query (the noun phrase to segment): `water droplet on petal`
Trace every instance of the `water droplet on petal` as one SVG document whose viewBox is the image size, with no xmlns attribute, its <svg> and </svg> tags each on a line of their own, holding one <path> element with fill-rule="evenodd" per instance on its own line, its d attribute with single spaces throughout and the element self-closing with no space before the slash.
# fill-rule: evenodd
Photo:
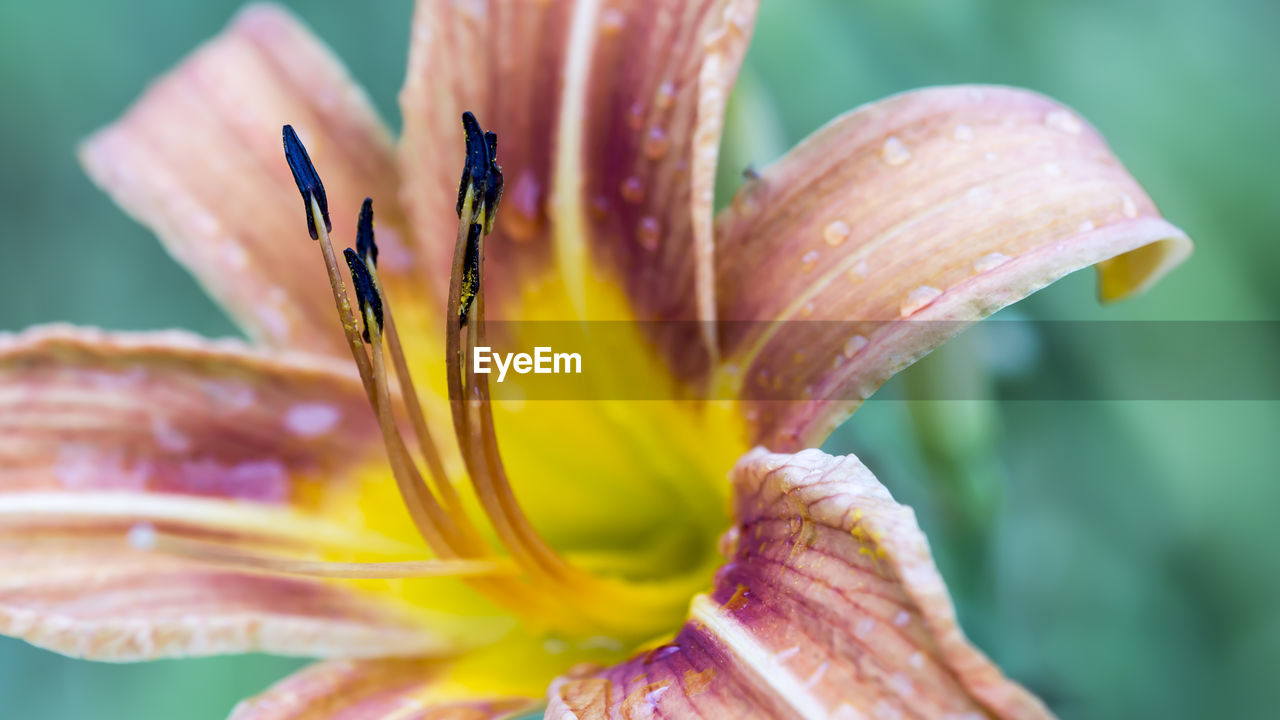
<svg viewBox="0 0 1280 720">
<path fill-rule="evenodd" d="M 611 36 L 616 35 L 625 27 L 626 21 L 626 15 L 622 11 L 615 8 L 602 10 L 600 17 L 600 29 L 603 34 Z"/>
<path fill-rule="evenodd" d="M 1056 177 L 1062 175 L 1063 173 L 1061 166 L 1056 163 L 1047 163 L 1043 165 L 1043 171 L 1048 175 Z"/>
<path fill-rule="evenodd" d="M 157 547 L 158 535 L 156 529 L 151 523 L 143 522 L 139 522 L 131 526 L 127 534 L 127 542 L 132 548 L 142 551 L 152 551 Z"/>
<path fill-rule="evenodd" d="M 1072 135 L 1078 135 L 1082 132 L 1083 126 L 1079 119 L 1073 114 L 1064 110 L 1055 110 L 1048 112 L 1045 118 L 1045 123 L 1048 127 L 1062 131 Z"/>
<path fill-rule="evenodd" d="M 599 221 L 605 220 L 609 217 L 611 206 L 609 199 L 603 195 L 596 194 L 592 197 L 590 205 L 593 218 Z"/>
<path fill-rule="evenodd" d="M 971 200 L 978 200 L 991 196 L 991 188 L 985 185 L 978 185 L 969 189 L 966 193 L 966 197 Z"/>
<path fill-rule="evenodd" d="M 542 221 L 540 210 L 543 202 L 542 189 L 533 172 L 527 166 L 519 174 L 513 184 L 509 186 L 504 201 L 503 208 L 509 213 L 504 217 L 507 221 L 504 226 L 512 240 L 519 242 L 530 241 L 538 232 Z"/>
<path fill-rule="evenodd" d="M 630 127 L 635 130 L 639 130 L 643 127 L 645 111 L 643 104 L 636 102 L 630 106 L 627 116 L 627 122 Z"/>
<path fill-rule="evenodd" d="M 851 358 L 863 348 L 867 346 L 869 342 L 867 338 L 861 334 L 857 334 L 850 337 L 845 343 L 842 350 L 843 357 Z"/>
<path fill-rule="evenodd" d="M 963 142 L 971 142 L 974 138 L 974 132 L 972 127 L 967 124 L 958 124 L 953 131 L 953 136 L 956 141 Z"/>
<path fill-rule="evenodd" d="M 880 155 L 881 159 L 886 163 L 892 166 L 899 166 L 904 164 L 911 159 L 911 153 L 903 142 L 895 136 L 890 136 L 883 144 Z"/>
<path fill-rule="evenodd" d="M 1087 219 L 1082 222 L 1078 228 L 1078 232 L 1088 232 L 1094 230 L 1096 226 L 1092 220 Z"/>
<path fill-rule="evenodd" d="M 826 243 L 833 247 L 837 247 L 844 243 L 849 237 L 851 230 L 845 222 L 837 220 L 827 225 L 823 232 L 823 238 Z"/>
<path fill-rule="evenodd" d="M 975 270 L 980 273 L 986 272 L 1000 266 L 1009 260 L 1011 257 L 999 252 L 992 252 L 974 260 L 973 265 Z"/>
<path fill-rule="evenodd" d="M 850 281 L 854 282 L 858 282 L 867 277 L 869 271 L 867 261 L 865 260 L 860 260 L 848 271 L 847 275 Z"/>
<path fill-rule="evenodd" d="M 656 106 L 660 109 L 665 110 L 671 108 L 674 104 L 676 96 L 676 89 L 673 83 L 669 81 L 664 81 L 658 87 L 655 93 L 654 101 Z"/>
<path fill-rule="evenodd" d="M 997 160 L 999 156 L 995 151 L 989 151 L 984 154 L 984 159 L 989 162 Z"/>
<path fill-rule="evenodd" d="M 643 145 L 643 151 L 646 156 L 653 160 L 661 159 L 667 152 L 670 145 L 670 141 L 666 132 L 660 127 L 655 126 L 650 129 L 645 138 Z"/>
<path fill-rule="evenodd" d="M 1125 217 L 1132 219 L 1138 217 L 1138 209 L 1136 204 L 1132 197 L 1126 194 L 1121 199 L 1122 211 Z"/>
<path fill-rule="evenodd" d="M 286 428 L 294 434 L 303 437 L 315 437 L 330 432 L 338 426 L 341 418 L 341 414 L 338 408 L 332 404 L 319 402 L 306 402 L 293 405 L 286 411 L 283 422 Z"/>
<path fill-rule="evenodd" d="M 905 317 L 912 315 L 930 304 L 942 294 L 941 290 L 931 286 L 923 285 L 911 291 L 902 303 L 900 307 L 900 316 Z"/>
<path fill-rule="evenodd" d="M 658 220 L 652 216 L 645 216 L 640 220 L 637 232 L 639 241 L 643 248 L 650 251 L 657 250 L 660 237 L 660 226 Z"/>
<path fill-rule="evenodd" d="M 644 197 L 644 188 L 640 179 L 635 176 L 630 176 L 623 181 L 620 190 L 623 199 L 632 204 L 637 204 L 643 201 Z"/>
<path fill-rule="evenodd" d="M 803 272 L 809 272 L 813 270 L 816 265 L 819 255 L 818 250 L 810 250 L 803 255 L 801 259 L 802 264 L 801 268 Z"/>
</svg>

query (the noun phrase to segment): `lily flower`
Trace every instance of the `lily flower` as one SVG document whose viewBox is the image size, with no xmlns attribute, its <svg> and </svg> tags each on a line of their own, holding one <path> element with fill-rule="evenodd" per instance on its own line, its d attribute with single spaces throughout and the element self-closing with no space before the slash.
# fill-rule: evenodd
<svg viewBox="0 0 1280 720">
<path fill-rule="evenodd" d="M 898 95 L 840 116 L 748 182 L 714 218 L 711 194 L 724 110 L 754 23 L 756 0 L 420 0 L 415 11 L 398 143 L 332 53 L 293 17 L 274 6 L 253 6 L 153 85 L 125 115 L 86 141 L 80 155 L 93 180 L 157 235 L 241 326 L 252 342 L 204 340 L 182 332 L 114 333 L 54 325 L 0 339 L 0 631 L 67 655 L 109 662 L 254 651 L 322 658 L 232 712 L 238 720 L 341 718 L 685 718 L 1042 717 L 1049 711 L 966 641 L 917 522 L 857 459 L 810 450 L 886 379 L 967 325 L 1079 268 L 1096 265 L 1104 301 L 1141 291 L 1189 254 L 1190 240 L 1164 219 L 1093 128 L 1068 108 L 1031 92 L 999 87 L 932 88 Z M 626 321 L 597 400 L 498 401 L 467 357 L 486 342 L 487 320 Z M 609 390 L 639 387 L 668 399 L 625 403 Z M 494 323 L 494 337 L 522 327 Z M 334 240 L 355 243 L 340 258 Z"/>
</svg>

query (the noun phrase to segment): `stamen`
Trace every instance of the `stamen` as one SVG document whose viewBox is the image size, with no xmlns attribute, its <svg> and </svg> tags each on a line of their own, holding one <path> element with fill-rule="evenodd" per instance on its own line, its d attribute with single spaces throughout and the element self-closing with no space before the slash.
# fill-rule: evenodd
<svg viewBox="0 0 1280 720">
<path fill-rule="evenodd" d="M 318 238 L 316 217 L 311 210 L 313 200 L 318 206 L 318 211 L 326 232 L 331 232 L 332 228 L 328 214 L 327 198 L 322 184 L 308 154 L 291 125 L 285 124 L 283 128 L 283 141 L 286 158 L 304 202 L 304 210 L 307 216 L 309 234 L 314 241 Z"/>
<path fill-rule="evenodd" d="M 482 225 L 491 226 L 496 215 L 488 200 L 500 198 L 501 172 L 490 154 L 483 174 L 478 161 L 479 127 L 472 114 L 462 116 L 467 136 L 467 161 L 460 190 L 458 213 L 461 222 L 457 236 L 446 319 L 446 355 L 449 391 L 459 446 L 477 495 L 500 540 L 520 565 L 542 584 L 549 584 L 561 602 L 569 603 L 575 611 L 599 623 L 615 623 L 670 610 L 666 599 L 637 591 L 623 583 L 587 573 L 567 562 L 543 539 L 521 509 L 505 471 L 497 443 L 487 376 L 478 380 L 473 364 L 462 362 L 472 356 L 476 345 L 487 345 L 482 286 L 484 257 Z M 496 150 L 496 140 L 486 135 L 483 143 L 486 151 Z M 460 336 L 466 332 L 465 353 Z M 451 326 L 456 316 L 460 326 Z M 489 191 L 499 187 L 497 195 Z"/>
<path fill-rule="evenodd" d="M 356 250 L 360 258 L 364 260 L 372 274 L 376 271 L 378 248 L 375 241 L 374 228 L 374 218 L 371 198 L 367 198 L 363 201 L 358 221 Z"/>
<path fill-rule="evenodd" d="M 451 517 L 444 512 L 428 489 L 409 453 L 392 414 L 388 379 L 382 347 L 382 332 L 381 303 L 364 262 L 349 248 L 343 252 L 351 270 L 353 284 L 357 287 L 364 318 L 366 338 L 372 348 L 372 364 L 369 380 L 373 387 L 373 405 L 399 491 L 418 531 L 431 547 L 445 557 L 456 557 L 462 550 Z"/>
<path fill-rule="evenodd" d="M 365 319 L 365 327 L 362 338 L 367 343 L 371 343 L 370 330 L 370 323 L 376 324 L 378 333 L 382 333 L 383 323 L 383 306 L 380 295 L 376 290 L 370 273 L 364 261 L 354 250 L 347 248 L 344 252 L 344 257 L 349 268 L 361 313 Z"/>
<path fill-rule="evenodd" d="M 380 297 L 385 317 L 385 334 L 388 352 L 399 383 L 402 399 L 407 409 L 419 450 L 422 454 L 435 487 L 452 517 L 467 519 L 457 493 L 447 476 L 440 454 L 427 425 L 424 412 L 407 363 L 389 302 L 381 285 L 376 265 L 378 250 L 375 238 L 372 199 L 366 198 L 362 205 L 357 228 L 357 253 L 364 262 L 376 293 Z M 460 522 L 461 529 L 479 545 L 478 539 L 470 522 Z"/>
<path fill-rule="evenodd" d="M 330 241 L 327 208 L 323 203 L 323 190 L 306 153 L 290 129 L 286 129 L 286 153 L 302 194 L 307 201 L 308 225 L 319 241 L 336 306 L 352 353 L 380 428 L 397 489 L 421 538 L 444 560 L 455 561 L 465 558 L 489 562 L 493 553 L 475 529 L 445 474 L 443 465 L 430 440 L 422 410 L 417 401 L 389 307 L 381 293 L 376 270 L 376 247 L 372 234 L 372 205 L 366 201 L 362 214 L 357 245 L 361 252 L 345 252 L 364 322 L 364 335 L 355 319 Z M 406 446 L 393 415 L 382 343 L 384 328 L 376 308 L 382 307 L 392 354 L 402 391 L 413 397 L 406 401 L 419 442 L 451 512 L 445 513 L 420 474 Z M 470 580 L 480 591 L 514 611 L 555 618 L 566 628 L 580 621 L 553 597 L 543 594 L 531 596 L 527 583 L 516 577 L 477 577 Z M 487 195 L 497 200 L 501 194 L 500 170 L 491 158 L 497 140 L 480 137 L 484 152 L 477 153 L 476 174 L 485 180 Z M 462 211 L 471 217 L 473 199 L 482 198 L 476 212 L 477 222 L 484 218 L 483 192 L 479 196 L 469 190 Z M 456 303 L 451 302 L 451 317 L 459 310 Z M 454 361 L 453 377 L 461 379 Z M 454 273 L 454 291 L 461 273 Z M 457 332 L 451 348 L 457 350 Z"/>
<path fill-rule="evenodd" d="M 480 282 L 480 241 L 482 230 L 481 225 L 477 223 L 469 226 L 462 268 L 462 281 L 460 291 L 460 306 L 458 319 L 460 329 L 468 325 L 468 312 L 478 293 Z"/>
<path fill-rule="evenodd" d="M 496 220 L 496 216 L 503 190 L 503 177 L 501 167 L 496 164 L 497 152 L 497 135 L 492 132 L 486 132 L 484 137 L 489 154 L 489 164 L 487 181 L 485 191 L 485 208 L 486 216 L 484 232 L 486 235 L 492 232 Z"/>
<path fill-rule="evenodd" d="M 483 273 L 482 225 L 491 225 L 496 213 L 486 206 L 492 188 L 501 188 L 501 171 L 489 151 L 496 150 L 496 138 L 492 133 L 482 134 L 473 113 L 467 112 L 462 117 L 467 143 L 467 156 L 460 188 L 458 214 L 461 221 L 456 243 L 447 324 L 458 318 L 459 326 L 447 328 L 446 350 L 449 367 L 449 394 L 454 407 L 455 429 L 462 454 L 478 496 L 505 547 L 531 569 L 557 574 L 564 564 L 537 534 L 520 510 L 505 475 L 497 447 L 490 409 L 487 382 L 477 383 L 473 366 L 462 361 L 472 354 L 476 345 L 484 343 L 483 297 L 480 291 Z M 464 331 L 467 336 L 465 352 L 461 352 L 460 335 Z M 476 313 L 468 315 L 473 303 Z"/>
<path fill-rule="evenodd" d="M 300 559 L 245 550 L 219 543 L 196 540 L 158 531 L 150 525 L 141 524 L 129 529 L 128 543 L 136 549 L 232 567 L 236 569 L 321 578 L 368 579 L 398 579 L 444 577 L 480 577 L 510 575 L 514 571 L 510 563 L 496 559 L 474 560 L 439 560 L 372 562 L 336 562 Z"/>
</svg>

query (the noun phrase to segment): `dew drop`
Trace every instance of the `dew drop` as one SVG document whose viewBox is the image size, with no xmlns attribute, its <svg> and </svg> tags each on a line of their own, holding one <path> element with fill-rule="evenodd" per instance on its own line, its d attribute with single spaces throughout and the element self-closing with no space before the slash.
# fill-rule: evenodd
<svg viewBox="0 0 1280 720">
<path fill-rule="evenodd" d="M 664 81 L 658 87 L 655 93 L 654 102 L 657 108 L 664 110 L 669 109 L 674 105 L 676 96 L 676 89 L 673 83 L 669 81 Z"/>
<path fill-rule="evenodd" d="M 632 204 L 637 204 L 643 201 L 644 197 L 644 188 L 640 179 L 635 176 L 630 176 L 623 181 L 620 190 L 623 199 Z"/>
<path fill-rule="evenodd" d="M 284 425 L 292 433 L 301 437 L 315 437 L 329 432 L 336 428 L 340 421 L 341 415 L 339 409 L 335 406 L 327 403 L 315 402 L 303 402 L 291 406 L 286 412 L 284 418 Z"/>
<path fill-rule="evenodd" d="M 660 127 L 655 126 L 650 129 L 645 138 L 643 144 L 643 152 L 649 159 L 655 160 L 662 158 L 668 151 L 670 144 L 670 140 L 666 132 Z"/>
<path fill-rule="evenodd" d="M 526 167 L 519 174 L 504 197 L 506 201 L 504 207 L 509 207 L 511 211 L 507 218 L 506 229 L 510 237 L 517 242 L 525 242 L 532 239 L 539 232 L 541 221 L 539 210 L 543 202 L 542 191 L 540 184 L 532 171 Z"/>
<path fill-rule="evenodd" d="M 247 253 L 241 245 L 235 242 L 225 242 L 218 245 L 223 248 L 224 256 L 230 266 L 235 269 L 242 270 L 248 267 L 250 261 Z"/>
<path fill-rule="evenodd" d="M 645 111 L 643 104 L 636 102 L 630 106 L 627 116 L 627 122 L 630 127 L 635 130 L 639 130 L 643 127 Z"/>
<path fill-rule="evenodd" d="M 1042 170 L 1048 175 L 1056 177 L 1061 176 L 1063 173 L 1061 166 L 1056 163 L 1044 163 Z"/>
<path fill-rule="evenodd" d="M 999 252 L 992 252 L 976 259 L 973 263 L 974 270 L 980 273 L 986 272 L 1000 266 L 1009 260 L 1011 257 Z"/>
<path fill-rule="evenodd" d="M 974 138 L 974 132 L 972 127 L 967 124 L 958 124 L 953 131 L 953 136 L 956 141 L 963 142 L 971 142 Z"/>
<path fill-rule="evenodd" d="M 1122 211 L 1125 217 L 1132 219 L 1138 217 L 1138 209 L 1136 204 L 1132 197 L 1126 194 L 1122 196 L 1121 201 Z"/>
<path fill-rule="evenodd" d="M 854 630 L 856 637 L 863 639 L 867 638 L 874 630 L 875 626 L 875 621 L 870 618 L 861 618 L 855 625 L 855 630 Z"/>
<path fill-rule="evenodd" d="M 816 265 L 819 255 L 818 250 L 810 250 L 803 255 L 801 259 L 801 270 L 804 272 L 809 272 L 813 270 Z"/>
<path fill-rule="evenodd" d="M 895 616 L 893 620 L 894 625 L 898 627 L 904 627 L 910 622 L 910 614 L 904 610 L 900 610 Z"/>
<path fill-rule="evenodd" d="M 989 162 L 997 160 L 999 156 L 995 151 L 989 151 L 984 154 L 984 159 Z"/>
<path fill-rule="evenodd" d="M 608 36 L 613 36 L 618 34 L 625 27 L 626 21 L 625 13 L 618 9 L 614 8 L 610 8 L 601 12 L 600 19 L 600 28 L 602 33 Z"/>
<path fill-rule="evenodd" d="M 1073 135 L 1078 135 L 1082 132 L 1083 126 L 1079 119 L 1072 113 L 1062 110 L 1053 110 L 1046 114 L 1045 119 L 1046 126 Z"/>
<path fill-rule="evenodd" d="M 1096 226 L 1092 220 L 1087 219 L 1081 223 L 1078 228 L 1078 232 L 1088 232 L 1094 230 Z"/>
<path fill-rule="evenodd" d="M 596 220 L 601 221 L 607 219 L 610 214 L 611 204 L 608 198 L 603 195 L 596 194 L 592 198 L 590 204 L 592 215 Z"/>
<path fill-rule="evenodd" d="M 890 136 L 883 144 L 880 155 L 881 159 L 886 163 L 892 166 L 899 166 L 908 162 L 911 158 L 911 153 L 903 142 L 895 136 Z"/>
<path fill-rule="evenodd" d="M 894 673 L 890 678 L 888 685 L 899 697 L 906 698 L 911 698 L 914 694 L 914 689 L 911 683 L 907 677 L 901 673 Z"/>
<path fill-rule="evenodd" d="M 930 304 L 942 294 L 941 290 L 931 286 L 923 285 L 911 291 L 902 303 L 900 307 L 900 316 L 905 317 L 912 315 Z"/>
<path fill-rule="evenodd" d="M 640 221 L 638 227 L 638 238 L 641 245 L 644 249 L 651 251 L 658 249 L 660 234 L 660 226 L 658 220 L 652 216 L 645 216 Z"/>
<path fill-rule="evenodd" d="M 823 239 L 830 247 L 837 247 L 844 243 L 849 237 L 851 230 L 845 222 L 837 220 L 827 225 L 823 232 Z"/>
<path fill-rule="evenodd" d="M 985 185 L 978 185 L 969 189 L 966 193 L 966 197 L 971 200 L 980 200 L 980 199 L 991 196 L 991 189 Z"/>
<path fill-rule="evenodd" d="M 845 358 L 851 358 L 868 345 L 869 341 L 866 337 L 860 334 L 857 334 L 850 337 L 843 345 L 842 353 Z"/>
<path fill-rule="evenodd" d="M 848 279 L 853 282 L 859 282 L 867 277 L 869 271 L 867 261 L 865 260 L 859 260 L 847 273 Z"/>
</svg>

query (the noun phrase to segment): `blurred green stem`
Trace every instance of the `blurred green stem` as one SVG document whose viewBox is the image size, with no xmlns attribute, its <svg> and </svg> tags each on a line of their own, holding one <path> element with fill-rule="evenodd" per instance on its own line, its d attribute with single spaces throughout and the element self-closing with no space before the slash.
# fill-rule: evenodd
<svg viewBox="0 0 1280 720">
<path fill-rule="evenodd" d="M 981 336 L 970 331 L 950 341 L 902 375 L 912 425 L 931 472 L 927 483 L 935 498 L 943 533 L 934 547 L 956 575 L 947 579 L 954 592 L 978 606 L 991 607 L 994 578 L 991 567 L 993 531 L 1004 483 L 995 444 L 997 419 L 991 398 L 991 376 L 975 346 Z"/>
</svg>

